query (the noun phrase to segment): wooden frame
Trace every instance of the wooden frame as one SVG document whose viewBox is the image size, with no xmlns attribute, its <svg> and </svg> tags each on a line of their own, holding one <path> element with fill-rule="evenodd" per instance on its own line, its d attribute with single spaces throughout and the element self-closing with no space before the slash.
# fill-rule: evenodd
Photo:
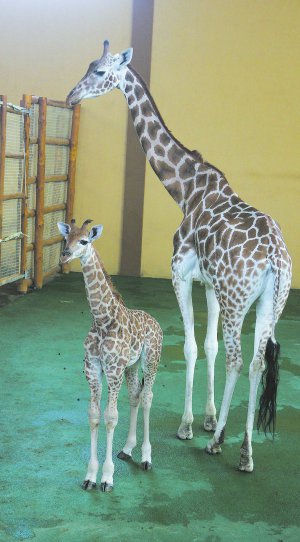
<svg viewBox="0 0 300 542">
<path fill-rule="evenodd" d="M 68 265 L 57 265 L 51 271 L 43 270 L 44 247 L 49 247 L 62 242 L 62 236 L 56 235 L 48 239 L 44 239 L 44 227 L 45 215 L 58 211 L 65 211 L 65 221 L 70 223 L 73 213 L 75 186 L 75 177 L 80 117 L 80 104 L 70 108 L 66 103 L 42 97 L 24 95 L 19 105 L 32 113 L 34 104 L 38 106 L 38 130 L 37 137 L 30 133 L 32 119 L 30 114 L 24 116 L 24 128 L 25 150 L 24 156 L 16 153 L 5 153 L 6 121 L 7 101 L 5 97 L 0 96 L 3 103 L 0 120 L 1 125 L 0 156 L 0 238 L 2 231 L 3 201 L 11 199 L 22 199 L 21 229 L 24 235 L 21 242 L 21 259 L 20 276 L 13 276 L 12 280 L 22 279 L 18 286 L 19 291 L 25 293 L 31 284 L 38 289 L 42 288 L 44 281 L 60 270 L 66 273 L 70 271 Z M 47 106 L 73 110 L 70 137 L 48 137 L 46 132 L 47 122 Z M 3 195 L 5 166 L 5 158 L 24 159 L 24 171 L 25 181 L 22 193 Z M 46 175 L 46 145 L 69 147 L 68 169 L 67 174 L 59 175 Z M 67 182 L 66 203 L 61 203 L 45 206 L 45 189 L 46 183 Z M 37 172 L 36 177 L 30 176 L 29 167 L 30 145 L 37 144 Z M 36 185 L 36 209 L 29 209 L 28 205 L 27 190 L 30 185 Z M 31 216 L 35 218 L 34 240 L 28 242 L 27 238 L 28 228 L 28 220 Z M 33 251 L 33 276 L 27 276 L 27 255 Z M 0 284 L 9 281 L 0 279 Z M 15 110 L 16 115 L 23 112 Z"/>
</svg>

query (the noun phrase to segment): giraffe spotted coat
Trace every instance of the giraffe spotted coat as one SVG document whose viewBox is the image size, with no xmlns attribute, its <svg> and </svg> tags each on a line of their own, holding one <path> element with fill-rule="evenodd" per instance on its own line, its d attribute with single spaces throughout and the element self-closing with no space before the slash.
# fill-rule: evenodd
<svg viewBox="0 0 300 542">
<path fill-rule="evenodd" d="M 256 315 L 254 353 L 249 370 L 249 399 L 244 441 L 241 448 L 239 470 L 249 472 L 253 470 L 252 448 L 251 444 L 257 393 L 259 384 L 264 377 L 264 371 L 278 358 L 279 346 L 275 338 L 275 327 L 285 305 L 291 284 L 291 261 L 279 226 L 272 218 L 247 204 L 231 189 L 224 175 L 215 167 L 204 161 L 200 153 L 187 149 L 167 128 L 146 84 L 130 64 L 133 52 L 131 48 L 113 56 L 109 51 L 109 44 L 105 40 L 103 55 L 92 63 L 87 72 L 68 95 L 67 100 L 72 105 L 85 98 L 100 96 L 116 88 L 120 89 L 126 99 L 141 146 L 153 170 L 167 191 L 182 210 L 183 219 L 174 237 L 174 251 L 172 261 L 172 281 L 182 316 L 185 333 L 184 354 L 186 362 L 186 383 L 184 411 L 177 435 L 181 439 L 191 439 L 193 418 L 192 404 L 194 371 L 198 352 L 195 338 L 192 296 L 192 282 L 199 279 L 205 286 L 208 315 L 207 330 L 204 345 L 207 362 L 207 398 L 205 410 L 204 427 L 206 431 L 214 431 L 214 436 L 207 446 L 207 451 L 212 454 L 221 452 L 220 444 L 224 439 L 226 422 L 234 389 L 243 364 L 241 345 L 241 332 L 244 318 L 253 302 L 256 302 Z M 226 380 L 219 418 L 217 423 L 214 395 L 214 367 L 218 349 L 217 331 L 220 313 L 226 354 Z M 272 396 L 263 392 L 260 398 L 259 419 L 264 420 L 266 429 L 275 415 L 277 382 L 274 381 Z"/>
</svg>

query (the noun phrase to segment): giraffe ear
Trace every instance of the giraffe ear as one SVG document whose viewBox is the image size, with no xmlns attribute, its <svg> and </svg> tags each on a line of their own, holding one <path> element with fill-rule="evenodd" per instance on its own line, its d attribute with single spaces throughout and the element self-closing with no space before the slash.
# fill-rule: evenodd
<svg viewBox="0 0 300 542">
<path fill-rule="evenodd" d="M 120 53 L 120 54 L 116 56 L 115 60 L 115 64 L 118 70 L 124 67 L 129 64 L 132 58 L 133 54 L 133 50 L 132 48 L 128 48 Z"/>
<path fill-rule="evenodd" d="M 92 242 L 99 238 L 102 235 L 103 227 L 102 225 L 97 225 L 93 227 L 92 228 L 89 234 L 89 241 Z"/>
<path fill-rule="evenodd" d="M 65 237 L 65 238 L 69 235 L 71 227 L 67 224 L 62 222 L 58 222 L 57 225 L 59 230 L 63 237 Z"/>
</svg>

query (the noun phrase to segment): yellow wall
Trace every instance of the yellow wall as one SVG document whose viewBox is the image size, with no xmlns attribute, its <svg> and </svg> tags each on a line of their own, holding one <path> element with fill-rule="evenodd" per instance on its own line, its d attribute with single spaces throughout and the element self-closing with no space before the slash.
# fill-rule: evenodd
<svg viewBox="0 0 300 542">
<path fill-rule="evenodd" d="M 191 149 L 197 148 L 207 160 L 223 170 L 232 187 L 247 202 L 272 215 L 280 223 L 294 263 L 293 287 L 300 287 L 300 254 L 299 231 L 300 177 L 299 157 L 300 123 L 299 93 L 300 83 L 300 49 L 299 45 L 300 5 L 299 0 L 200 0 L 165 0 L 155 2 L 151 76 L 151 91 L 167 125 L 178 139 Z M 161 186 L 150 167 L 147 167 L 142 264 L 142 275 L 169 277 L 173 234 L 181 220 L 181 212 Z"/>
<path fill-rule="evenodd" d="M 131 18 L 132 4 L 130 0 L 19 0 L 10 0 L 1 4 L 0 63 L 0 93 L 6 94 L 10 102 L 19 103 L 22 93 L 34 94 L 63 100 L 71 89 L 83 75 L 91 60 L 101 56 L 103 48 L 102 43 L 105 38 L 110 39 L 114 53 L 127 47 L 131 39 Z M 97 244 L 106 266 L 111 273 L 117 273 L 119 268 L 126 135 L 127 107 L 123 97 L 117 90 L 99 100 L 86 100 L 82 106 L 76 178 L 76 193 L 74 215 L 79 223 L 88 217 L 105 226 L 103 236 Z M 80 270 L 79 262 L 74 262 L 73 269 Z"/>
<path fill-rule="evenodd" d="M 294 262 L 294 287 L 300 287 L 299 213 L 299 148 L 300 114 L 299 110 L 300 56 L 299 40 L 300 4 L 297 0 L 155 0 L 151 77 L 151 91 L 167 125 L 186 146 L 201 151 L 205 158 L 225 172 L 232 187 L 248 202 L 269 213 L 280 222 Z M 110 38 L 113 53 L 130 46 L 132 0 L 10 0 L 1 4 L 0 65 L 0 92 L 8 95 L 9 100 L 17 103 L 23 92 L 63 99 L 82 75 L 91 59 L 101 54 L 103 38 Z M 82 110 L 76 180 L 75 215 L 78 222 L 88 217 L 104 224 L 104 235 L 98 246 L 109 273 L 117 273 L 119 268 L 122 221 L 127 109 L 126 103 L 120 92 L 116 91 L 99 99 L 83 101 Z M 181 212 L 162 187 L 149 166 L 147 166 L 144 211 L 142 263 L 142 275 L 147 276 L 169 277 L 173 234 L 181 220 Z M 73 269 L 79 270 L 78 264 L 74 264 Z"/>
</svg>

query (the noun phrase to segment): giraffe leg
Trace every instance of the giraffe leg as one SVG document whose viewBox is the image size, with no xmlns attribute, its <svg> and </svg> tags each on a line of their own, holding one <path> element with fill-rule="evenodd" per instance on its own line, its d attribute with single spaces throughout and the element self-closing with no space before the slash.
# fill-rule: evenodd
<svg viewBox="0 0 300 542">
<path fill-rule="evenodd" d="M 91 396 L 89 414 L 89 421 L 91 433 L 91 445 L 90 458 L 86 475 L 83 483 L 82 488 L 86 490 L 90 490 L 96 488 L 96 482 L 99 465 L 97 451 L 98 432 L 100 419 L 100 403 L 102 387 L 102 374 L 100 366 L 100 361 L 94 357 L 90 357 L 86 353 L 85 364 L 85 372 L 90 388 Z"/>
<path fill-rule="evenodd" d="M 197 356 L 197 346 L 194 334 L 194 318 L 192 300 L 192 274 L 190 273 L 183 279 L 181 279 L 176 271 L 173 270 L 173 286 L 175 291 L 182 316 L 184 325 L 185 335 L 184 354 L 186 362 L 186 378 L 185 401 L 184 414 L 183 412 L 182 420 L 177 433 L 177 437 L 183 440 L 193 438 L 192 425 L 193 421 L 192 402 L 193 386 L 194 372 Z"/>
<path fill-rule="evenodd" d="M 256 402 L 257 392 L 264 368 L 265 362 L 265 353 L 267 342 L 272 332 L 273 308 L 273 281 L 269 280 L 265 289 L 258 301 L 256 308 L 256 321 L 255 330 L 254 355 L 249 370 L 249 375 L 250 387 L 248 409 L 246 426 L 244 439 L 240 451 L 240 456 L 239 471 L 252 472 L 254 467 L 252 455 L 252 435 L 254 422 Z"/>
<path fill-rule="evenodd" d="M 239 319 L 233 318 L 229 321 L 227 320 L 223 321 L 223 335 L 226 351 L 226 380 L 224 393 L 220 411 L 219 418 L 213 438 L 208 444 L 206 448 L 206 451 L 211 454 L 217 454 L 222 452 L 220 445 L 224 442 L 225 432 L 225 428 L 229 410 L 235 386 L 243 364 L 242 360 L 240 336 L 243 318 Z"/>
<path fill-rule="evenodd" d="M 218 345 L 217 334 L 219 313 L 220 311 L 219 305 L 213 288 L 209 287 L 206 287 L 206 294 L 208 313 L 207 331 L 204 346 L 204 348 L 207 360 L 207 399 L 204 423 L 204 429 L 207 431 L 215 431 L 217 423 L 216 416 L 216 410 L 214 400 L 214 371 L 215 361 L 218 350 Z"/>
<path fill-rule="evenodd" d="M 142 466 L 144 470 L 150 470 L 152 467 L 152 458 L 151 454 L 152 450 L 150 441 L 149 430 L 150 411 L 152 403 L 153 395 L 152 389 L 156 375 L 161 349 L 161 340 L 156 338 L 146 338 L 145 350 L 142 355 L 142 365 L 144 377 L 144 383 L 141 398 L 143 410 L 144 422 L 144 435 L 142 447 Z"/>
<path fill-rule="evenodd" d="M 114 431 L 118 421 L 117 401 L 123 378 L 123 368 L 128 363 L 124 360 L 120 359 L 118 364 L 108 367 L 105 371 L 108 387 L 108 396 L 107 405 L 104 414 L 104 419 L 106 427 L 107 442 L 106 445 L 106 457 L 102 468 L 101 491 L 108 492 L 112 490 L 113 486 L 114 464 L 112 458 L 112 452 Z M 119 368 L 121 368 L 121 374 L 117 373 Z"/>
<path fill-rule="evenodd" d="M 118 458 L 125 460 L 131 458 L 132 452 L 136 445 L 136 432 L 138 411 L 140 402 L 140 395 L 142 390 L 142 386 L 139 380 L 138 375 L 139 363 L 137 363 L 132 366 L 125 369 L 125 374 L 128 391 L 130 406 L 130 422 L 129 431 L 125 446 L 124 446 L 122 451 L 118 454 Z"/>
</svg>

